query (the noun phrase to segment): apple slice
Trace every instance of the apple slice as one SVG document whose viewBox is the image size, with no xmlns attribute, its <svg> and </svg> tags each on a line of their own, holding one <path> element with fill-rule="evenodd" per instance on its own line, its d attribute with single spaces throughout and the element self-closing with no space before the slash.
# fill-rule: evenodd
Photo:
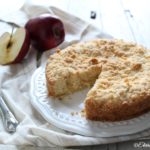
<svg viewBox="0 0 150 150">
<path fill-rule="evenodd" d="M 29 50 L 30 44 L 30 39 L 28 31 L 24 28 L 17 28 L 14 34 L 11 35 L 11 34 L 7 32 L 3 34 L 0 38 L 0 64 L 4 65 L 7 64 L 17 63 L 21 62 Z"/>
</svg>

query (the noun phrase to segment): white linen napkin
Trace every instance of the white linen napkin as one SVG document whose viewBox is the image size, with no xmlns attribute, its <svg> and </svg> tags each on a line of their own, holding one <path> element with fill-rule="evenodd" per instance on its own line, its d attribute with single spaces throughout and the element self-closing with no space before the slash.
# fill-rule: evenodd
<svg viewBox="0 0 150 150">
<path fill-rule="evenodd" d="M 66 131 L 59 129 L 46 121 L 34 108 L 31 104 L 30 100 L 31 98 L 29 93 L 30 87 L 30 80 L 32 75 L 37 68 L 36 51 L 32 49 L 27 56 L 21 63 L 12 65 L 4 66 L 0 66 L 0 83 L 1 89 L 5 97 L 10 108 L 13 112 L 17 119 L 20 123 L 15 134 L 8 134 L 4 129 L 2 125 L 2 121 L 0 119 L 0 143 L 6 144 L 23 145 L 50 146 L 48 147 L 63 146 L 76 146 L 91 145 L 109 143 L 134 139 L 141 137 L 150 135 L 150 130 L 144 131 L 140 133 L 129 135 L 116 137 L 106 138 L 99 138 L 87 137 L 76 134 L 70 133 Z M 97 37 L 102 38 L 112 38 L 108 34 L 104 33 L 98 29 L 88 23 L 57 8 L 53 7 L 46 7 L 29 4 L 25 4 L 20 10 L 10 14 L 4 16 L 0 16 L 0 19 L 16 24 L 20 26 L 24 26 L 28 19 L 34 16 L 37 16 L 44 13 L 49 13 L 58 16 L 63 22 L 65 27 L 66 35 L 65 41 L 60 45 L 58 47 L 62 48 L 74 42 L 92 39 Z M 40 62 L 38 65 L 40 66 L 44 64 L 50 54 L 50 51 L 48 51 L 43 54 Z M 0 33 L 5 32 L 6 29 L 10 31 L 10 27 L 7 25 L 0 25 Z"/>
</svg>

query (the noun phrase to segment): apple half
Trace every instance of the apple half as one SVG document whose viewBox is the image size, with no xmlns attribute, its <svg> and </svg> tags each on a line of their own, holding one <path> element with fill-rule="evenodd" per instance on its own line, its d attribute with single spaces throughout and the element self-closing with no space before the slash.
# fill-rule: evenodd
<svg viewBox="0 0 150 150">
<path fill-rule="evenodd" d="M 30 37 L 28 32 L 25 28 L 21 27 L 22 28 L 17 28 L 14 34 L 11 35 L 11 34 L 7 32 L 3 34 L 0 38 L 0 64 L 3 65 L 17 63 L 21 62 L 29 50 L 30 44 Z"/>
</svg>

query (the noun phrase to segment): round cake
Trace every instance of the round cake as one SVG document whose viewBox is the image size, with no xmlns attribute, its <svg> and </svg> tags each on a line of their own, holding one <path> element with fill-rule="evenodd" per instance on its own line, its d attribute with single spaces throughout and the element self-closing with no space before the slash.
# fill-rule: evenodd
<svg viewBox="0 0 150 150">
<path fill-rule="evenodd" d="M 58 51 L 54 54 L 49 57 L 46 67 L 46 80 L 49 96 L 58 97 L 78 91 L 83 89 L 87 87 L 91 87 L 85 98 L 84 102 L 86 118 L 91 120 L 108 121 L 117 121 L 129 119 L 142 114 L 150 110 L 150 51 L 143 47 L 138 45 L 120 40 L 95 39 L 91 41 L 79 43 L 70 46 L 62 50 Z"/>
</svg>

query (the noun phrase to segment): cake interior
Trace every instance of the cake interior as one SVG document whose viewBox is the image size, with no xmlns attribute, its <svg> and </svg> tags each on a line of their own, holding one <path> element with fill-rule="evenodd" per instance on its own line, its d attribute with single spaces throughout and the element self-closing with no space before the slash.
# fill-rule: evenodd
<svg viewBox="0 0 150 150">
<path fill-rule="evenodd" d="M 90 51 L 85 49 L 79 50 L 78 51 L 73 49 L 65 51 L 56 53 L 53 57 L 53 54 L 47 65 L 48 70 L 47 73 L 48 74 L 47 78 L 49 82 L 47 85 L 49 89 L 49 95 L 57 97 L 63 96 L 64 95 L 73 93 L 73 92 L 81 90 L 87 87 L 90 87 L 94 84 L 100 73 L 102 68 L 102 63 L 100 59 L 99 51 L 95 50 L 96 51 Z"/>
</svg>

